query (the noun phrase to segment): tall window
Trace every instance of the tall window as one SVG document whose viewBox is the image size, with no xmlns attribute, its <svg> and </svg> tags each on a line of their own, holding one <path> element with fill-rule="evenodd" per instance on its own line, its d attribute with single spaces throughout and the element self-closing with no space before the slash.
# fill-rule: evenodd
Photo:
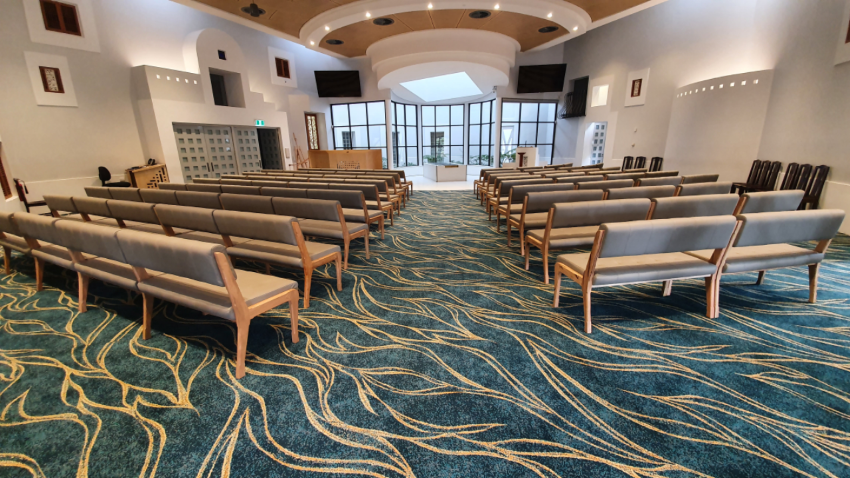
<svg viewBox="0 0 850 478">
<path fill-rule="evenodd" d="M 515 161 L 516 147 L 537 147 L 539 158 L 551 164 L 553 159 L 556 118 L 557 102 L 529 102 L 503 101 L 502 108 L 501 131 L 501 163 Z"/>
<path fill-rule="evenodd" d="M 42 12 L 44 24 L 47 30 L 81 36 L 81 31 L 76 6 L 74 5 L 48 0 L 40 0 L 40 4 Z"/>
<path fill-rule="evenodd" d="M 493 166 L 493 110 L 494 100 L 477 103 L 471 103 L 469 106 L 469 141 L 468 165 Z"/>
<path fill-rule="evenodd" d="M 419 166 L 418 143 L 418 135 L 417 128 L 418 124 L 417 113 L 417 106 L 392 102 L 392 143 L 394 162 L 394 167 Z"/>
<path fill-rule="evenodd" d="M 387 147 L 385 101 L 344 104 L 332 105 L 331 109 L 334 138 L 334 148 L 338 150 L 347 149 L 378 149 L 382 150 L 383 166 L 387 168 Z"/>
<path fill-rule="evenodd" d="M 426 162 L 437 163 L 445 162 L 459 164 L 464 164 L 463 153 L 464 137 L 463 139 L 464 105 L 452 105 L 450 106 L 422 106 L 422 126 L 423 158 Z"/>
<path fill-rule="evenodd" d="M 308 150 L 320 150 L 319 141 L 318 116 L 314 113 L 305 113 L 305 119 L 307 132 L 308 144 Z"/>
</svg>

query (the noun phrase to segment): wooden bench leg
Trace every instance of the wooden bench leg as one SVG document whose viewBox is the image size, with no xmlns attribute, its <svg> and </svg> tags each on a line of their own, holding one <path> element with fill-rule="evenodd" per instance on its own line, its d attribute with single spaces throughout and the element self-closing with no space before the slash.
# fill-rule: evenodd
<svg viewBox="0 0 850 478">
<path fill-rule="evenodd" d="M 87 297 L 88 289 L 90 278 L 78 272 L 78 311 L 81 313 L 85 313 L 87 310 Z"/>
<path fill-rule="evenodd" d="M 349 249 L 350 243 L 350 239 L 345 239 L 344 242 L 344 270 L 347 270 L 348 268 Z"/>
<path fill-rule="evenodd" d="M 548 244 L 544 244 L 541 251 L 544 270 L 544 283 L 548 285 L 549 283 L 548 255 Z M 530 248 L 530 244 L 526 244 L 526 249 Z"/>
<path fill-rule="evenodd" d="M 521 247 L 521 251 L 519 252 L 524 255 L 526 245 L 525 245 L 524 224 L 521 224 L 519 230 L 519 238 Z"/>
<path fill-rule="evenodd" d="M 35 258 L 35 267 L 37 287 L 37 291 L 43 291 L 43 283 L 44 269 L 45 265 L 44 261 L 38 258 Z"/>
<path fill-rule="evenodd" d="M 245 361 L 247 349 L 247 344 L 250 324 L 250 320 L 246 318 L 237 318 L 237 354 L 235 375 L 238 380 L 245 376 Z"/>
<path fill-rule="evenodd" d="M 385 238 L 385 233 L 384 218 L 382 214 L 378 222 L 381 235 L 381 239 L 384 240 Z"/>
<path fill-rule="evenodd" d="M 561 276 L 562 274 L 560 270 L 556 265 L 555 271 L 554 286 L 554 296 L 553 307 L 556 308 L 559 306 L 559 297 L 561 285 L 561 280 L 562 280 Z"/>
<path fill-rule="evenodd" d="M 299 343 L 298 324 L 298 305 L 297 307 L 298 299 L 297 290 L 294 290 L 293 293 L 294 297 L 289 302 L 290 313 L 291 329 L 291 337 L 292 343 Z"/>
<path fill-rule="evenodd" d="M 266 275 L 271 275 L 271 265 L 270 263 L 266 263 L 265 266 Z"/>
<path fill-rule="evenodd" d="M 151 328 L 153 307 L 154 297 L 144 293 L 142 294 L 143 300 L 143 339 L 146 340 L 150 339 Z"/>
<path fill-rule="evenodd" d="M 369 240 L 369 234 L 367 233 L 364 237 L 365 241 L 365 245 L 366 259 L 368 260 L 370 259 Z"/>
<path fill-rule="evenodd" d="M 498 209 L 497 208 L 496 215 L 497 229 L 497 233 L 500 232 L 500 225 L 501 227 L 500 220 L 500 213 Z"/>
<path fill-rule="evenodd" d="M 588 334 L 592 333 L 591 308 L 591 289 L 592 288 L 588 287 L 582 290 L 584 311 L 585 319 L 585 332 Z"/>
<path fill-rule="evenodd" d="M 341 254 L 337 253 L 335 258 L 335 262 L 337 275 L 337 287 L 338 291 L 342 291 L 342 271 L 341 258 Z"/>
<path fill-rule="evenodd" d="M 809 303 L 813 303 L 813 304 L 817 302 L 817 297 L 818 275 L 820 263 L 809 265 Z"/>
<path fill-rule="evenodd" d="M 711 276 L 706 278 L 705 279 L 707 309 L 706 313 L 706 317 L 711 318 L 716 318 L 715 315 L 716 310 L 715 303 L 715 277 Z"/>
<path fill-rule="evenodd" d="M 508 219 L 507 226 L 506 225 L 507 243 L 508 247 L 512 246 L 511 245 L 512 238 L 511 231 L 511 226 L 510 219 Z"/>
<path fill-rule="evenodd" d="M 305 309 L 309 307 L 310 295 L 312 276 L 313 271 L 312 268 L 305 268 L 304 273 L 305 273 L 304 288 L 304 296 L 303 300 Z"/>
<path fill-rule="evenodd" d="M 760 286 L 763 285 L 764 280 L 766 272 L 767 271 L 759 271 L 758 276 L 758 278 L 756 282 L 756 285 Z"/>
<path fill-rule="evenodd" d="M 11 250 L 9 247 L 3 246 L 4 254 L 4 265 L 5 275 L 9 275 L 11 271 Z"/>
<path fill-rule="evenodd" d="M 663 281 L 663 297 L 667 297 L 671 295 L 672 293 L 672 289 L 673 281 Z"/>
<path fill-rule="evenodd" d="M 525 269 L 526 271 L 530 270 L 530 258 L 531 246 L 527 245 L 524 252 L 525 264 Z"/>
</svg>

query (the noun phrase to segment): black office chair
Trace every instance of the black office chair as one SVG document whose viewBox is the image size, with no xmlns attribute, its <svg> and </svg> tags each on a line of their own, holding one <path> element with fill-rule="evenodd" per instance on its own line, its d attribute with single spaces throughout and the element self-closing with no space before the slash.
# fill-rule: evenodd
<svg viewBox="0 0 850 478">
<path fill-rule="evenodd" d="M 102 182 L 102 187 L 131 187 L 131 183 L 125 181 L 111 182 L 107 182 L 113 177 L 107 168 L 100 166 L 102 167 L 98 167 L 99 174 L 99 178 Z"/>
</svg>

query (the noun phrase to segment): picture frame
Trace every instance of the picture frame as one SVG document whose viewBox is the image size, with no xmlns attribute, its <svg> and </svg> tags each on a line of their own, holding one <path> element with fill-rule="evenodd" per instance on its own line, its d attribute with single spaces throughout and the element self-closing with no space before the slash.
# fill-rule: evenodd
<svg viewBox="0 0 850 478">
<path fill-rule="evenodd" d="M 625 99 L 625 106 L 627 107 L 644 105 L 646 102 L 649 83 L 650 68 L 639 70 L 630 72 L 627 79 Z"/>
<path fill-rule="evenodd" d="M 41 77 L 43 89 L 46 93 L 63 94 L 65 93 L 64 85 L 62 81 L 60 68 L 52 67 L 39 66 L 39 70 Z"/>
<path fill-rule="evenodd" d="M 850 0 L 846 0 L 845 3 L 841 26 L 839 32 L 834 65 L 836 66 L 850 61 Z"/>
</svg>

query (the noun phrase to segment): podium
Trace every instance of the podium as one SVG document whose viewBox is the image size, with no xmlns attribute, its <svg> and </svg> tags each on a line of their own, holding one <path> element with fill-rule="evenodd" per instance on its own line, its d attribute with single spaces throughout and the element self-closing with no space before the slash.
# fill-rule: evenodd
<svg viewBox="0 0 850 478">
<path fill-rule="evenodd" d="M 310 150 L 309 157 L 310 168 L 325 169 L 383 169 L 382 150 Z"/>
</svg>

